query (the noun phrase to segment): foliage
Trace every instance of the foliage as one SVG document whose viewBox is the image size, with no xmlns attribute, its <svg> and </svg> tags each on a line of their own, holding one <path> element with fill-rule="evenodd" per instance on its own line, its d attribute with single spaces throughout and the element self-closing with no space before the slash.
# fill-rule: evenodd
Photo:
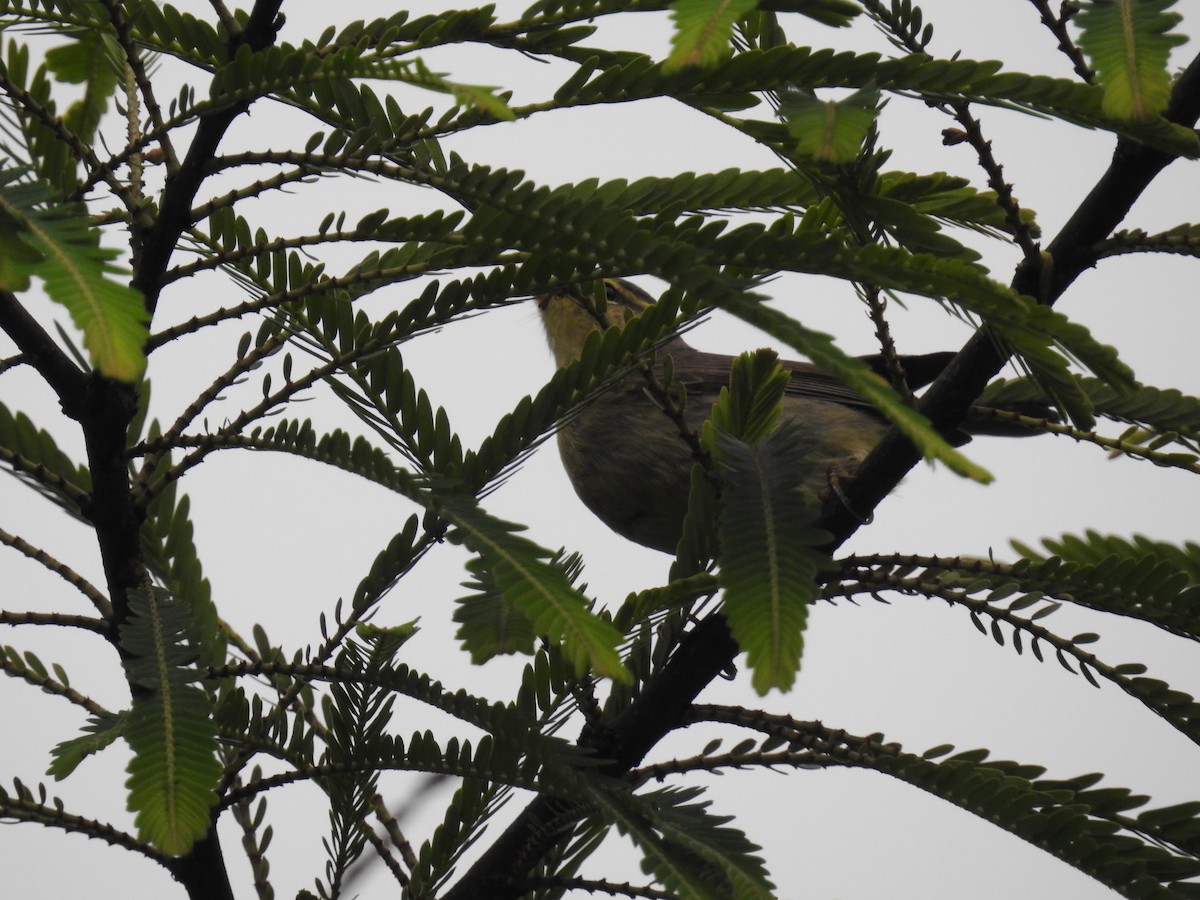
<svg viewBox="0 0 1200 900">
<path fill-rule="evenodd" d="M 137 812 L 138 838 L 170 854 L 184 854 L 209 830 L 210 809 L 216 802 L 215 790 L 223 771 L 215 756 L 216 733 L 205 691 L 191 683 L 199 675 L 191 665 L 199 654 L 188 637 L 189 619 L 181 604 L 164 592 L 151 594 L 130 591 L 130 616 L 121 628 L 121 649 L 125 652 L 127 676 L 135 694 L 123 734 L 133 754 L 129 764 L 129 807 Z"/>
<path fill-rule="evenodd" d="M 791 689 L 800 663 L 808 605 L 814 599 L 818 570 L 829 563 L 816 549 L 829 535 L 811 526 L 818 512 L 817 498 L 802 487 L 812 481 L 811 440 L 794 422 L 779 423 L 780 406 L 788 377 L 770 350 L 741 356 L 732 364 L 729 389 L 723 389 L 706 425 L 704 440 L 719 470 L 720 508 L 717 543 L 723 599 L 722 607 L 735 640 L 747 650 L 747 663 L 754 672 L 752 684 L 762 695 L 772 688 Z"/>
<path fill-rule="evenodd" d="M 1168 11 L 1174 4 L 1173 0 L 1139 3 L 1128 0 L 1094 0 L 1083 5 L 1078 21 L 1081 31 L 1080 48 L 1090 57 L 1104 92 L 1103 106 L 1106 112 L 1115 118 L 1146 120 L 1162 112 L 1169 98 L 1170 76 L 1166 66 L 1171 47 L 1184 42 L 1186 38 L 1172 29 L 1182 21 L 1180 15 Z"/>
<path fill-rule="evenodd" d="M 1166 164 L 1199 157 L 1200 63 L 1170 68 L 1186 26 L 1171 0 L 1033 4 L 1075 73 L 1069 78 L 1013 71 L 998 62 L 936 55 L 933 25 L 912 1 L 541 0 L 510 20 L 487 7 L 350 22 L 296 37 L 273 0 L 231 11 L 218 2 L 192 11 L 150 1 L 4 0 L 0 5 L 0 250 L 0 467 L 85 527 L 100 556 L 95 572 L 74 569 L 70 544 L 46 548 L 0 528 L 10 565 L 42 566 L 92 605 L 87 617 L 52 599 L 0 612 L 0 625 L 70 629 L 107 644 L 128 698 L 110 710 L 26 647 L 0 647 L 3 674 L 87 714 L 81 730 L 62 734 L 47 769 L 56 780 L 88 778 L 87 759 L 126 748 L 134 832 L 77 814 L 17 773 L 0 794 L 0 817 L 90 835 L 164 865 L 192 897 L 234 897 L 214 825 L 228 811 L 239 826 L 260 897 L 271 897 L 268 791 L 305 781 L 328 802 L 325 867 L 310 874 L 321 897 L 354 896 L 359 863 L 373 859 L 409 898 L 560 897 L 576 887 L 632 896 L 774 897 L 771 858 L 692 781 L 648 788 L 648 780 L 740 769 L 859 768 L 883 773 L 989 821 L 1128 897 L 1200 896 L 1200 801 L 1137 812 L 1146 798 L 1088 775 L 1050 781 L 1040 766 L 938 747 L 924 753 L 759 710 L 696 705 L 697 694 L 745 652 L 757 692 L 791 689 L 801 664 L 810 602 L 910 596 L 944 599 L 998 643 L 1114 686 L 1193 743 L 1200 743 L 1200 703 L 1133 662 L 1109 663 L 1093 652 L 1096 633 L 1058 634 L 1046 619 L 1064 604 L 1135 619 L 1185 642 L 1200 640 L 1200 549 L 1091 532 L 1015 546 L 1017 559 L 836 554 L 920 457 L 982 482 L 990 475 L 956 445 L 984 418 L 1001 433 L 1047 431 L 1178 473 L 1200 474 L 1200 399 L 1138 382 L 1117 352 L 1054 306 L 1082 272 L 1115 256 L 1156 251 L 1197 256 L 1197 224 L 1178 222 L 1153 235 L 1117 226 Z M 637 371 L 695 457 L 688 514 L 669 579 L 612 604 L 580 582 L 584 556 L 541 546 L 489 509 L 490 494 L 570 416 Z M 321 615 L 308 646 L 283 647 L 257 622 L 245 634 L 243 597 L 212 586 L 194 520 L 215 484 L 229 518 L 259 515 L 222 490 L 220 462 L 240 450 L 305 467 L 296 490 L 349 475 L 404 507 L 365 569 L 325 557 L 353 586 Z M 649 274 L 669 284 L 659 303 L 624 327 L 594 333 L 580 354 L 474 443 L 409 362 L 436 339 L 455 354 L 453 324 L 558 289 L 593 291 L 602 278 Z M 776 155 L 778 166 L 546 185 L 468 154 L 457 139 L 560 111 L 665 99 Z M 809 436 L 777 417 L 787 376 L 770 353 L 743 356 L 702 429 L 687 427 L 687 389 L 671 379 L 670 336 L 715 308 L 798 350 L 873 406 L 892 429 L 866 460 L 849 460 L 821 497 L 802 492 Z M 1081 212 L 1043 246 L 1036 214 L 1019 204 L 977 116 L 993 108 L 1111 134 L 1119 152 Z M 878 360 L 860 360 L 766 299 L 778 273 L 801 273 L 844 285 L 867 306 L 881 343 Z M 925 301 L 977 333 L 918 402 L 891 337 L 891 320 Z M 391 618 L 419 563 L 451 543 L 465 566 L 433 591 L 458 637 L 427 673 L 409 663 L 417 623 Z M 889 169 L 887 104 L 944 113 L 944 143 L 969 146 L 980 177 Z M 534 101 L 438 72 L 437 51 L 455 47 L 552 62 L 562 79 Z M 450 799 L 414 794 L 441 821 L 414 850 L 382 794 L 392 773 L 457 784 Z M 649 884 L 587 881 L 578 874 L 605 835 L 615 830 L 637 846 Z M 754 735 L 726 751 L 648 762 L 662 738 L 696 722 Z M 620 46 L 602 24 L 671 10 L 675 39 L 664 60 Z M 820 27 L 877 27 L 895 49 L 889 55 L 818 47 Z M 151 401 L 149 381 L 179 352 L 197 381 L 185 403 Z M 366 185 L 404 208 L 326 210 L 324 188 Z M 495 668 L 489 698 L 442 685 L 465 658 Z M 263 537 L 243 563 L 278 571 L 278 604 L 298 589 Z M 1007 284 L 979 262 L 983 240 L 1011 249 L 1017 261 Z M 354 508 L 305 523 L 318 536 L 362 524 Z M 533 797 L 503 832 L 491 820 L 518 789 Z M 47 406 L 7 388 L 23 375 L 37 383 Z M 993 380 L 1009 357 L 1028 374 L 1014 383 Z M 511 685 L 495 657 L 528 657 Z M 58 326 L 42 296 L 67 310 L 75 331 Z M 304 214 L 263 215 L 296 194 Z M 269 126 L 277 116 L 310 132 L 306 140 Z"/>
<path fill-rule="evenodd" d="M 41 278 L 48 296 L 68 309 L 98 370 L 106 376 L 125 381 L 137 381 L 145 367 L 143 346 L 147 336 L 145 311 L 139 293 L 107 276 L 128 274 L 110 262 L 119 253 L 99 246 L 99 232 L 89 227 L 81 211 L 61 203 L 53 204 L 49 186 L 40 182 L 16 183 L 20 170 L 0 171 L 0 246 L 5 250 L 4 272 L 0 273 L 0 289 L 19 292 L 29 290 L 31 275 Z"/>
</svg>

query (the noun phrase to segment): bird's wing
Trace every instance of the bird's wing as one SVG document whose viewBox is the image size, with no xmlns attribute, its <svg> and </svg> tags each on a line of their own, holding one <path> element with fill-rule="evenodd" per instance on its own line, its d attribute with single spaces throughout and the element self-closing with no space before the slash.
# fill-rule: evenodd
<svg viewBox="0 0 1200 900">
<path fill-rule="evenodd" d="M 828 374 L 809 363 L 788 361 L 780 362 L 792 374 L 784 393 L 789 396 L 835 403 L 869 412 L 875 412 L 874 406 L 837 378 Z M 693 393 L 714 392 L 728 385 L 729 374 L 734 358 L 726 355 L 694 352 L 677 361 L 674 377 Z M 947 352 L 905 357 L 901 359 L 912 388 L 919 388 L 928 384 L 936 377 L 955 354 Z M 885 365 L 882 356 L 861 357 L 873 371 L 882 374 Z"/>
</svg>

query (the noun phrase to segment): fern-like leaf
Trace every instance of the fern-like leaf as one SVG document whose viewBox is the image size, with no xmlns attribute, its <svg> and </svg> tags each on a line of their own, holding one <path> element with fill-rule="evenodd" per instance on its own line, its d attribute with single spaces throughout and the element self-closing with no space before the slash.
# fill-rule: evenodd
<svg viewBox="0 0 1200 900">
<path fill-rule="evenodd" d="M 671 5 L 675 26 L 671 52 L 663 66 L 664 73 L 696 67 L 703 68 L 714 64 L 729 54 L 734 23 L 754 9 L 755 0 L 676 0 Z"/>
<path fill-rule="evenodd" d="M 567 655 L 580 671 L 590 668 L 602 675 L 621 681 L 630 678 L 615 649 L 622 636 L 610 622 L 590 612 L 587 600 L 573 588 L 563 571 L 548 562 L 552 554 L 516 533 L 517 527 L 489 516 L 465 496 L 440 496 L 439 510 L 456 528 L 458 538 L 478 556 L 468 566 L 473 570 L 487 573 L 507 601 L 530 621 L 535 632 L 563 642 Z"/>
<path fill-rule="evenodd" d="M 1133 823 L 1114 824 L 1113 802 L 1104 794 L 1085 792 L 1097 779 L 1093 777 L 1080 783 L 1036 781 L 1043 769 L 1009 762 L 988 760 L 986 751 L 967 751 L 937 762 L 932 757 L 945 755 L 952 748 L 938 747 L 921 756 L 904 753 L 879 757 L 869 765 L 944 799 L 983 818 L 1045 850 L 1129 898 L 1169 898 L 1183 896 L 1184 880 L 1200 876 L 1200 863 L 1188 854 L 1179 854 L 1121 830 Z M 1195 809 L 1188 809 L 1180 816 L 1195 829 Z M 1180 834 L 1189 834 L 1188 828 L 1179 828 Z"/>
<path fill-rule="evenodd" d="M 1179 635 L 1200 641 L 1200 546 L 1190 543 L 1180 546 L 1136 536 L 1131 540 L 1090 531 L 1082 535 L 1067 535 L 1042 541 L 1050 556 L 1020 542 L 1013 542 L 1014 549 L 1029 561 L 1018 573 L 1023 584 L 1068 596 L 1081 605 L 1142 619 Z"/>
<path fill-rule="evenodd" d="M 81 736 L 59 742 L 52 750 L 52 761 L 46 772 L 57 780 L 62 780 L 69 776 L 87 757 L 98 753 L 124 735 L 128 718 L 128 712 L 115 715 L 101 716 L 92 716 L 84 727 Z"/>
<path fill-rule="evenodd" d="M 859 90 L 846 97 L 835 100 L 821 100 L 812 92 L 789 91 L 783 94 L 780 110 L 789 132 L 796 142 L 796 153 L 817 163 L 826 164 L 850 163 L 856 159 L 874 126 L 880 110 L 880 96 L 877 90 Z"/>
<path fill-rule="evenodd" d="M 148 506 L 141 530 L 142 545 L 147 567 L 172 598 L 186 608 L 191 628 L 190 635 L 200 649 L 200 660 L 207 665 L 220 665 L 225 659 L 225 642 L 216 607 L 212 600 L 210 583 L 204 576 L 200 557 L 194 539 L 194 530 L 190 514 L 190 501 L 187 495 L 177 496 L 177 482 L 171 482 L 155 496 Z M 151 423 L 150 438 L 156 437 L 158 423 Z M 169 468 L 170 457 L 165 455 L 160 464 Z"/>
<path fill-rule="evenodd" d="M 61 81 L 85 86 L 83 96 L 69 107 L 64 117 L 64 126 L 83 142 L 90 143 L 119 83 L 123 65 L 115 39 L 104 31 L 90 30 L 79 33 L 71 43 L 52 48 L 46 52 L 45 60 L 48 69 Z"/>
<path fill-rule="evenodd" d="M 772 688 L 790 689 L 799 666 L 808 606 L 816 594 L 815 578 L 825 557 L 814 550 L 828 535 L 811 527 L 819 508 L 814 498 L 801 490 L 810 467 L 804 464 L 813 447 L 801 428 L 788 423 L 754 444 L 723 436 L 718 441 L 722 489 L 719 531 L 720 580 L 724 590 L 723 608 L 737 643 L 747 654 L 747 662 L 753 673 L 752 685 L 762 695 Z"/>
<path fill-rule="evenodd" d="M 612 790 L 595 791 L 592 796 L 608 818 L 633 839 L 643 854 L 643 864 L 672 895 L 691 900 L 716 900 L 723 897 L 768 900 L 772 897 L 771 885 L 757 847 L 741 832 L 728 826 L 729 818 L 711 814 L 707 801 L 697 801 L 701 789 L 671 788 L 638 795 Z"/>
<path fill-rule="evenodd" d="M 30 275 L 40 277 L 50 298 L 66 307 L 76 325 L 84 334 L 84 343 L 99 373 L 132 383 L 140 377 L 145 367 L 144 345 L 148 336 L 147 317 L 140 295 L 127 284 L 117 282 L 109 276 L 128 274 L 112 263 L 118 252 L 100 246 L 98 233 L 81 210 L 48 204 L 52 192 L 44 182 L 15 183 L 17 173 L 9 170 L 0 175 L 0 245 L 11 247 L 18 240 L 35 251 L 36 257 L 25 251 L 1 268 L 6 276 L 1 289 L 20 291 L 28 288 Z"/>
<path fill-rule="evenodd" d="M 1171 388 L 1162 388 L 1136 383 L 1128 389 L 1117 389 L 1097 378 L 1077 378 L 1078 389 L 1084 394 L 1095 413 L 1105 418 L 1141 426 L 1156 435 L 1178 434 L 1193 440 L 1200 440 L 1200 399 Z M 1037 401 L 1044 398 L 1036 384 L 1027 380 L 999 380 L 990 385 L 980 398 L 979 405 L 1003 408 L 1011 405 Z"/>
<path fill-rule="evenodd" d="M 810 527 L 819 508 L 807 487 L 813 473 L 811 437 L 794 421 L 776 427 L 788 376 L 771 350 L 741 355 L 732 366 L 729 389 L 723 389 L 704 431 L 704 443 L 718 464 L 721 492 L 718 534 L 723 606 L 735 638 L 747 655 L 755 689 L 764 695 L 770 688 L 789 689 L 800 664 L 808 605 L 816 594 L 816 573 L 827 560 L 812 548 L 828 536 Z"/>
<path fill-rule="evenodd" d="M 1105 113 L 1115 119 L 1144 122 L 1152 120 L 1165 109 L 1169 96 L 1172 77 L 1167 65 L 1171 48 L 1185 42 L 1187 37 L 1172 31 L 1182 20 L 1181 15 L 1169 11 L 1176 0 L 1091 0 L 1082 4 L 1075 23 L 1083 30 L 1077 42 L 1089 58 L 1104 92 L 1102 105 Z"/>
<path fill-rule="evenodd" d="M 130 616 L 120 634 L 129 681 L 140 688 L 129 712 L 124 735 L 134 755 L 128 764 L 128 806 L 134 812 L 139 836 L 170 855 L 184 854 L 207 833 L 222 768 L 216 757 L 216 731 L 206 693 L 189 682 L 196 676 L 192 666 L 197 654 L 187 638 L 190 627 L 185 610 L 162 591 L 148 595 L 138 590 L 129 593 Z"/>
<path fill-rule="evenodd" d="M 527 616 L 516 606 L 508 602 L 489 571 L 482 566 L 472 566 L 472 581 L 464 584 L 472 593 L 459 599 L 453 618 L 459 625 L 456 636 L 470 652 L 472 661 L 478 664 L 498 655 L 514 653 L 531 654 L 537 636 Z"/>
<path fill-rule="evenodd" d="M 77 464 L 60 450 L 53 436 L 43 429 L 37 428 L 24 413 L 11 411 L 0 402 L 0 450 L 10 471 L 38 491 L 77 518 L 82 516 L 81 502 L 86 502 L 86 494 L 91 490 L 91 478 L 89 469 Z"/>
</svg>

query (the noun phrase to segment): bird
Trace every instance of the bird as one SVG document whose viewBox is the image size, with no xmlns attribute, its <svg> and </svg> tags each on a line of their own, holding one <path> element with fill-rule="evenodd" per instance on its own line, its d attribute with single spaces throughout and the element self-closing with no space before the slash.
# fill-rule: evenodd
<svg viewBox="0 0 1200 900">
<path fill-rule="evenodd" d="M 578 497 L 609 528 L 633 542 L 674 555 L 683 528 L 696 452 L 676 421 L 648 394 L 646 376 L 635 370 L 597 394 L 559 426 L 557 440 L 563 466 Z M 808 362 L 780 361 L 791 376 L 784 390 L 781 420 L 797 425 L 809 446 L 807 486 L 817 495 L 827 494 L 838 478 L 848 477 L 887 431 L 888 423 L 872 404 L 837 379 Z M 617 278 L 603 279 L 606 303 L 603 315 L 568 287 L 539 295 L 537 301 L 552 354 L 560 369 L 577 360 L 590 333 L 623 324 L 654 306 L 654 298 L 631 282 Z M 676 335 L 657 347 L 654 372 L 663 379 L 663 358 L 670 357 L 671 380 L 685 387 L 686 401 L 681 414 L 686 428 L 698 433 L 722 387 L 727 386 L 734 357 L 700 351 Z M 911 390 L 930 384 L 955 355 L 949 351 L 899 357 Z M 882 354 L 860 357 L 870 368 L 883 375 L 887 364 Z"/>
</svg>

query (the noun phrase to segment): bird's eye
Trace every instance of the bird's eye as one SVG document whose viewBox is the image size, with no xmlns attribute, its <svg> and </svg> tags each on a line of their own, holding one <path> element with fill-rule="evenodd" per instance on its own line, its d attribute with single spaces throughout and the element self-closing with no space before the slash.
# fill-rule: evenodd
<svg viewBox="0 0 1200 900">
<path fill-rule="evenodd" d="M 621 304 L 624 299 L 622 295 L 615 285 L 607 281 L 604 284 L 605 288 L 606 300 L 609 303 Z"/>
</svg>

